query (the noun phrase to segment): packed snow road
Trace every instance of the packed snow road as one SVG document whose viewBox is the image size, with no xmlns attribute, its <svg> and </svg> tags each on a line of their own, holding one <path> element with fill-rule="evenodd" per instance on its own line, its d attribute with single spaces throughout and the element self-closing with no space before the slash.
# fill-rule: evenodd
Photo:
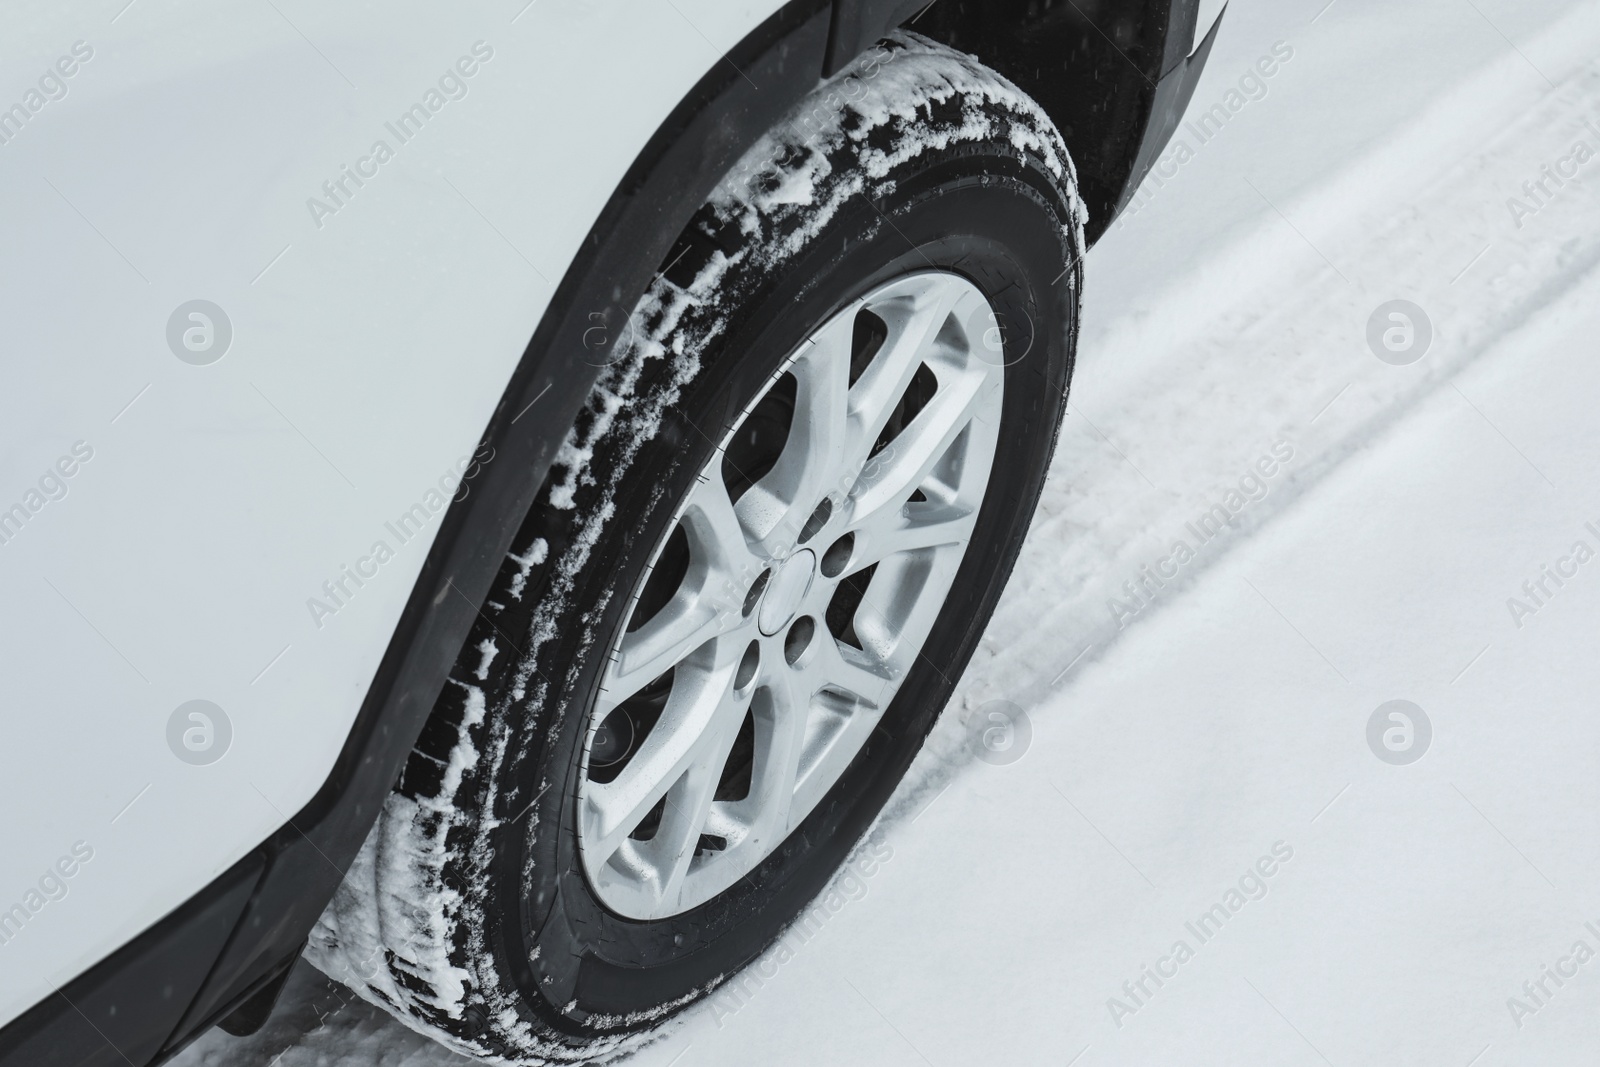
<svg viewBox="0 0 1600 1067">
<path fill-rule="evenodd" d="M 945 721 L 851 869 L 769 955 L 635 1058 L 640 1065 L 1073 1063 L 1078 1064 L 1583 1064 L 1600 1044 L 1600 722 L 1585 696 L 1600 689 L 1600 431 L 1592 412 L 1600 390 L 1600 7 L 1576 2 L 1268 3 L 1235 3 L 1185 126 L 1129 213 L 1091 254 L 1079 370 L 1050 485 L 1007 595 Z M 301 965 L 272 1023 L 252 1039 L 208 1034 L 178 1064 L 353 1067 L 464 1064 Z"/>
</svg>

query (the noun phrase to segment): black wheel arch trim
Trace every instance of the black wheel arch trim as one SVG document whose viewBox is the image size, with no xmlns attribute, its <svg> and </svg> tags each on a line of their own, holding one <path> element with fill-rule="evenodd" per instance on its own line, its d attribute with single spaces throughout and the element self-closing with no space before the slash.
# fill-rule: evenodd
<svg viewBox="0 0 1600 1067">
<path fill-rule="evenodd" d="M 586 293 L 642 292 L 695 211 L 732 163 L 816 83 L 902 24 L 978 56 L 1039 100 L 1065 135 L 1082 177 L 1090 168 L 1091 241 L 1129 198 L 1175 128 L 1216 32 L 1189 57 L 1199 0 L 1101 0 L 1092 20 L 1070 0 L 792 0 L 714 65 L 660 127 L 620 182 L 558 287 L 484 433 L 480 469 L 471 492 L 451 504 L 335 766 L 315 796 L 276 833 L 151 927 L 0 1029 L 0 1067 L 150 1067 L 163 1061 L 258 994 L 271 993 L 353 861 L 425 722 L 516 531 L 600 367 L 591 332 L 599 321 L 614 331 L 626 309 L 582 304 Z M 1075 98 L 1070 84 L 1087 74 L 1132 97 L 1115 101 Z M 1107 29 L 1133 42 L 1117 48 Z"/>
</svg>

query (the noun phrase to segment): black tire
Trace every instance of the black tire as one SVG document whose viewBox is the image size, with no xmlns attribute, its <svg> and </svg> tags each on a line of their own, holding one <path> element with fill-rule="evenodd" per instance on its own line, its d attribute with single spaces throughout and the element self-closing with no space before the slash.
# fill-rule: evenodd
<svg viewBox="0 0 1600 1067">
<path fill-rule="evenodd" d="M 619 1052 L 665 1016 L 694 1002 L 759 955 L 822 890 L 869 828 L 915 756 L 973 651 L 1009 574 L 1042 486 L 1065 403 L 1077 331 L 1084 216 L 1064 144 L 1044 113 L 1004 79 L 969 58 L 913 35 L 899 35 L 822 87 L 747 156 L 699 215 L 638 307 L 526 522 L 405 774 L 307 951 L 318 965 L 413 1026 L 465 1052 L 519 1062 L 578 1062 Z M 728 427 L 796 345 L 836 310 L 885 280 L 932 266 L 960 273 L 982 290 L 997 313 L 1007 365 L 1000 442 L 973 540 L 923 654 L 851 767 L 796 831 L 750 875 L 710 902 L 670 919 L 638 922 L 610 913 L 592 891 L 576 855 L 575 799 L 589 707 L 609 643 L 678 504 Z M 803 205 L 770 192 L 803 176 L 815 194 Z"/>
</svg>

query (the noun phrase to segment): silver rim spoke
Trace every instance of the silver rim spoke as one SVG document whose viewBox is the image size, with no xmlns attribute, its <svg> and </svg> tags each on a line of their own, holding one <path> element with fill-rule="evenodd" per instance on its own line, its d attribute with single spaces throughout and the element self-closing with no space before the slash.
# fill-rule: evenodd
<svg viewBox="0 0 1600 1067">
<path fill-rule="evenodd" d="M 634 919 L 662 918 L 704 904 L 756 868 L 809 814 L 851 765 L 921 653 L 965 554 L 991 477 L 1005 377 L 975 334 L 994 321 L 982 293 L 958 275 L 930 270 L 891 281 L 839 312 L 802 344 L 736 423 L 674 517 L 680 547 L 670 566 L 664 539 L 629 612 L 640 614 L 613 643 L 588 729 L 579 804 L 579 849 L 592 887 L 607 907 Z M 741 428 L 787 377 L 793 402 L 782 438 L 768 453 L 731 453 Z M 601 726 L 620 719 L 627 752 L 596 748 Z M 858 314 L 878 333 L 876 347 L 859 350 Z M 733 493 L 723 479 L 725 453 L 739 487 Z"/>
<path fill-rule="evenodd" d="M 964 375 L 948 386 L 941 380 L 939 390 L 927 406 L 896 438 L 866 464 L 852 494 L 854 506 L 865 518 L 887 512 L 898 513 L 905 502 L 924 482 L 937 462 L 946 455 L 958 435 L 967 428 L 988 391 L 998 387 L 998 381 L 979 372 Z"/>
<path fill-rule="evenodd" d="M 690 545 L 691 561 L 688 575 L 670 602 L 640 628 L 623 636 L 614 651 L 596 707 L 602 716 L 709 641 L 742 626 L 741 610 L 744 591 L 763 569 L 760 560 L 751 553 L 719 472 L 714 470 L 703 477 L 685 505 L 680 519 Z"/>
<path fill-rule="evenodd" d="M 798 352 L 787 369 L 796 379 L 796 405 L 789 437 L 773 469 L 749 489 L 737 504 L 740 516 L 757 537 L 761 549 L 771 555 L 793 544 L 814 504 L 830 494 L 842 496 L 849 484 L 839 484 L 850 435 L 848 420 L 850 341 L 850 320 L 840 319 L 825 327 Z"/>
<path fill-rule="evenodd" d="M 610 851 L 620 844 L 622 837 L 634 829 L 667 790 L 676 785 L 685 774 L 723 749 L 740 723 L 730 720 L 739 707 L 732 685 L 736 665 L 728 651 L 718 647 L 712 664 L 684 664 L 663 714 L 635 756 L 615 781 L 602 786 L 592 786 L 584 799 L 585 827 L 598 851 Z"/>
</svg>

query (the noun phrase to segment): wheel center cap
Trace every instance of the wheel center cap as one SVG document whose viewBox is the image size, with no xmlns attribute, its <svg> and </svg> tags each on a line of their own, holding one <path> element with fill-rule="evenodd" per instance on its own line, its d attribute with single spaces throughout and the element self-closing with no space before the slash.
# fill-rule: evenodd
<svg viewBox="0 0 1600 1067">
<path fill-rule="evenodd" d="M 789 623 L 796 613 L 812 582 L 815 570 L 816 556 L 810 549 L 801 549 L 777 566 L 764 594 L 758 616 L 758 623 L 762 632 L 769 636 L 776 633 Z"/>
</svg>

